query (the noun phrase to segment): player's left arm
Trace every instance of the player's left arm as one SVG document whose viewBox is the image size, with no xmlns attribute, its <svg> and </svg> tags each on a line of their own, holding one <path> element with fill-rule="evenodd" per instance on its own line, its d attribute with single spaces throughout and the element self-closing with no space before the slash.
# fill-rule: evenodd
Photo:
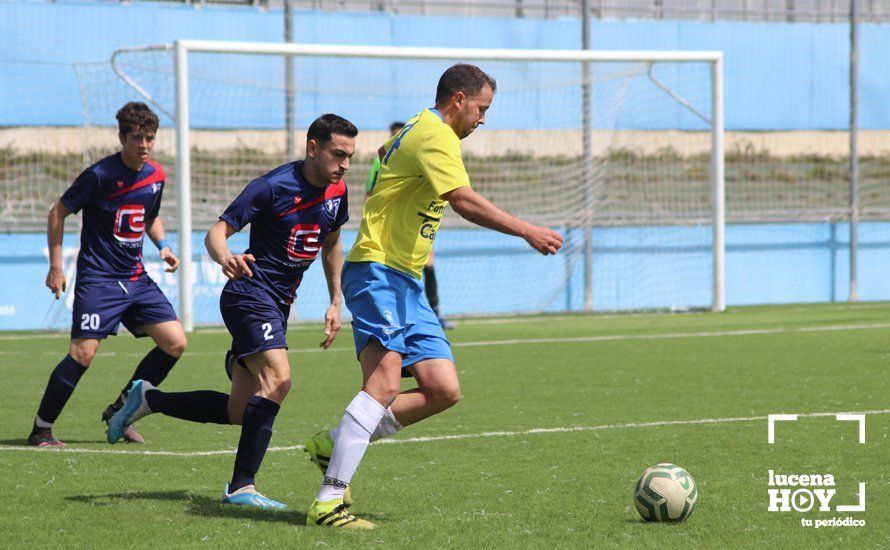
<svg viewBox="0 0 890 550">
<path fill-rule="evenodd" d="M 507 234 L 524 238 L 532 248 L 544 255 L 556 254 L 563 244 L 563 239 L 561 235 L 549 228 L 535 225 L 515 216 L 499 208 L 468 186 L 463 186 L 446 193 L 442 197 L 449 202 L 453 210 L 465 219 L 475 224 Z"/>
<path fill-rule="evenodd" d="M 164 270 L 171 273 L 176 271 L 180 262 L 178 258 L 173 252 L 168 242 L 165 237 L 165 232 L 163 224 L 159 216 L 148 219 L 146 223 L 146 231 L 149 237 L 158 248 L 160 257 L 169 266 Z"/>
<path fill-rule="evenodd" d="M 328 350 L 341 327 L 341 307 L 342 303 L 341 274 L 343 259 L 342 243 L 340 237 L 340 228 L 328 234 L 322 246 L 322 262 L 331 302 L 326 312 L 324 329 L 325 339 L 319 346 Z"/>
</svg>

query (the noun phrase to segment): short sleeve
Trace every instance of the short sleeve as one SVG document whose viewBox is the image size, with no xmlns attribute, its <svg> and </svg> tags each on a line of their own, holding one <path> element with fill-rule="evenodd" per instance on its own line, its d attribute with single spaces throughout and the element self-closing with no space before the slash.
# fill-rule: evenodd
<svg viewBox="0 0 890 550">
<path fill-rule="evenodd" d="M 336 231 L 342 227 L 349 219 L 348 196 L 348 191 L 345 191 L 341 198 L 338 208 L 338 211 L 333 225 L 330 230 L 331 232 Z"/>
<path fill-rule="evenodd" d="M 155 170 L 155 174 L 160 184 L 160 189 L 156 196 L 153 204 L 146 217 L 149 218 L 154 218 L 158 217 L 162 199 L 163 190 L 166 185 L 166 174 L 160 164 L 153 162 L 151 164 Z"/>
<path fill-rule="evenodd" d="M 428 180 L 436 193 L 440 197 L 457 188 L 471 185 L 462 159 L 459 140 L 456 135 L 447 135 L 441 134 L 426 141 L 417 153 L 417 162 L 421 172 Z"/>
<path fill-rule="evenodd" d="M 157 218 L 159 214 L 160 206 L 162 201 L 163 189 L 163 185 L 155 196 L 154 201 L 151 207 L 146 216 L 149 219 Z"/>
<path fill-rule="evenodd" d="M 99 179 L 97 174 L 90 167 L 82 172 L 65 192 L 60 199 L 67 209 L 73 213 L 77 213 L 93 199 L 99 188 Z"/>
<path fill-rule="evenodd" d="M 218 219 L 226 222 L 238 231 L 251 222 L 258 213 L 272 203 L 272 187 L 268 181 L 262 178 L 251 181 Z"/>
</svg>

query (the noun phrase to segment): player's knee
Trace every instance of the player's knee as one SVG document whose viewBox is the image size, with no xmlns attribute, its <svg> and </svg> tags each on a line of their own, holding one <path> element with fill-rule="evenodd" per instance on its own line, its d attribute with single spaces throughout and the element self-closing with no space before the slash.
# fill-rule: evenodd
<svg viewBox="0 0 890 550">
<path fill-rule="evenodd" d="M 435 388 L 431 391 L 429 397 L 436 402 L 443 408 L 447 409 L 457 404 L 461 397 L 460 385 L 456 383 Z"/>
<path fill-rule="evenodd" d="M 267 398 L 278 403 L 282 403 L 290 391 L 292 386 L 292 382 L 290 376 L 281 375 L 276 377 L 270 377 L 263 386 L 267 386 L 264 388 Z"/>
<path fill-rule="evenodd" d="M 180 358 L 184 353 L 187 346 L 187 339 L 183 334 L 167 341 L 162 348 L 164 352 L 173 357 Z"/>
<path fill-rule="evenodd" d="M 455 405 L 460 401 L 461 397 L 461 393 L 459 387 L 455 387 L 443 396 L 444 397 L 443 401 L 449 408 Z"/>
<path fill-rule="evenodd" d="M 282 401 L 290 391 L 292 386 L 292 382 L 289 376 L 285 379 L 283 379 L 278 382 L 277 391 L 278 394 L 281 395 Z"/>
<path fill-rule="evenodd" d="M 389 406 L 396 398 L 400 391 L 400 382 L 398 378 L 394 383 L 391 381 L 376 380 L 374 384 L 365 384 L 362 390 L 369 395 L 379 403 L 384 406 Z"/>
<path fill-rule="evenodd" d="M 85 368 L 89 367 L 95 355 L 96 350 L 88 347 L 78 346 L 72 346 L 69 351 L 69 355 L 80 365 Z"/>
<path fill-rule="evenodd" d="M 400 387 L 397 386 L 390 389 L 383 395 L 383 399 L 379 401 L 384 402 L 391 404 L 397 397 L 400 391 Z"/>
</svg>

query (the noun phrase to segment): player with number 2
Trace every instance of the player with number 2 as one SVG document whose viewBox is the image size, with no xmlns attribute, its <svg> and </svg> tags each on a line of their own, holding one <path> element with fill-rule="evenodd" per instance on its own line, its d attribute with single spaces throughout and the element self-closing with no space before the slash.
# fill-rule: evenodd
<svg viewBox="0 0 890 550">
<path fill-rule="evenodd" d="M 232 382 L 230 395 L 210 390 L 175 393 L 161 392 L 145 381 L 135 381 L 123 409 L 112 418 L 108 441 L 115 441 L 127 426 L 149 413 L 159 413 L 196 422 L 242 425 L 232 478 L 223 490 L 222 503 L 270 509 L 285 509 L 285 505 L 257 492 L 254 480 L 270 442 L 274 420 L 291 387 L 291 371 L 287 354 L 286 332 L 288 315 L 304 273 L 320 252 L 331 301 L 325 316 L 323 348 L 328 349 L 341 326 L 341 301 L 340 276 L 342 264 L 341 226 L 348 220 L 347 189 L 343 178 L 355 149 L 356 126 L 336 114 L 323 114 L 308 128 L 305 159 L 281 166 L 249 183 L 209 230 L 205 240 L 207 251 L 229 279 L 220 298 L 221 315 L 234 341 L 224 363 Z M 251 224 L 249 248 L 242 254 L 232 254 L 226 239 Z"/>
</svg>

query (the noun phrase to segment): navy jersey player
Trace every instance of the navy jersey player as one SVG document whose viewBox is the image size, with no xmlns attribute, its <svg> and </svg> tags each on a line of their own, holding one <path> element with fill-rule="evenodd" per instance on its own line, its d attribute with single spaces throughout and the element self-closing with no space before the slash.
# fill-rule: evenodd
<svg viewBox="0 0 890 550">
<path fill-rule="evenodd" d="M 64 446 L 52 434 L 51 429 L 82 375 L 90 364 L 103 339 L 116 333 L 121 322 L 136 336 L 150 336 L 156 345 L 138 365 L 131 380 L 146 379 L 157 385 L 164 379 L 186 348 L 185 334 L 169 301 L 146 273 L 143 264 L 143 242 L 145 233 L 156 244 L 169 272 L 180 264 L 167 243 L 159 212 L 165 181 L 163 167 L 150 159 L 159 120 L 145 103 L 129 102 L 117 112 L 121 151 L 105 158 L 83 171 L 52 208 L 49 214 L 47 232 L 50 262 L 46 285 L 58 299 L 68 286 L 62 268 L 62 243 L 65 216 L 84 211 L 74 294 L 73 319 L 69 352 L 52 373 L 40 404 L 28 442 L 37 446 Z M 101 415 L 105 422 L 121 407 L 129 382 L 121 394 Z M 132 427 L 123 435 L 130 442 L 143 442 L 141 436 Z"/>
<path fill-rule="evenodd" d="M 249 183 L 209 230 L 205 242 L 208 251 L 229 279 L 220 298 L 221 315 L 232 338 L 232 348 L 226 358 L 226 367 L 232 382 L 230 395 L 208 390 L 174 393 L 157 391 L 149 381 L 135 381 L 124 406 L 111 420 L 108 435 L 114 443 L 126 427 L 147 414 L 160 413 L 190 421 L 242 425 L 232 480 L 224 489 L 222 502 L 280 510 L 284 505 L 258 493 L 253 482 L 270 440 L 274 420 L 292 384 L 285 337 L 289 310 L 304 273 L 320 252 L 331 301 L 325 316 L 323 348 L 328 349 L 341 326 L 341 302 L 340 275 L 342 263 L 341 227 L 348 219 L 347 189 L 343 178 L 355 149 L 356 127 L 338 115 L 326 114 L 315 120 L 308 129 L 305 160 L 285 164 Z M 243 254 L 232 254 L 226 239 L 251 224 L 249 247 Z"/>
</svg>

